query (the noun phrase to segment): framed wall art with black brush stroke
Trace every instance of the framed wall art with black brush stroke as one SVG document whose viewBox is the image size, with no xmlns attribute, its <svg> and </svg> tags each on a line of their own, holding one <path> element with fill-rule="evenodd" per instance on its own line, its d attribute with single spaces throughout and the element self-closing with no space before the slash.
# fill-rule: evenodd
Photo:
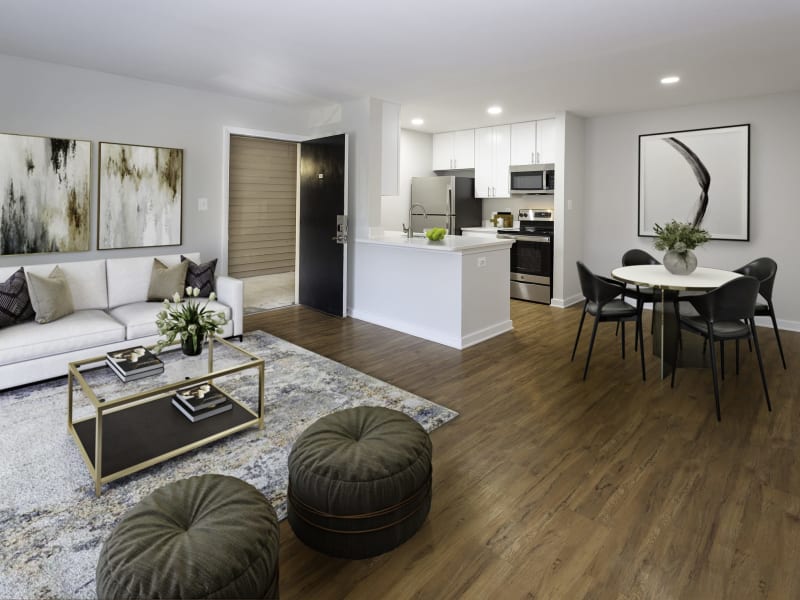
<svg viewBox="0 0 800 600">
<path fill-rule="evenodd" d="M 0 255 L 88 251 L 90 244 L 90 193 L 91 141 L 11 134 L 0 134 Z"/>
<path fill-rule="evenodd" d="M 183 150 L 179 149 L 100 142 L 99 151 L 98 250 L 126 248 L 180 245 L 182 233 L 182 178 Z"/>
<path fill-rule="evenodd" d="M 691 223 L 708 231 L 712 239 L 744 241 L 749 240 L 749 148 L 750 124 L 639 135 L 639 169 L 638 236 L 654 236 L 653 226 L 657 223 L 663 225 L 673 220 Z"/>
</svg>

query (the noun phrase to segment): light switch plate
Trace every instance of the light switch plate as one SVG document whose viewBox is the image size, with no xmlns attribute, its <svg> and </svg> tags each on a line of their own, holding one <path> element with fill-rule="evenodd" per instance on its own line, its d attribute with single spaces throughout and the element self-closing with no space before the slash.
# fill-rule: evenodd
<svg viewBox="0 0 800 600">
<path fill-rule="evenodd" d="M 200 211 L 204 211 L 208 210 L 208 199 L 204 197 L 200 198 L 198 198 L 198 210 Z"/>
<path fill-rule="evenodd" d="M 482 268 L 482 267 L 486 267 L 487 263 L 487 258 L 484 256 L 482 256 L 477 258 L 477 267 Z"/>
</svg>

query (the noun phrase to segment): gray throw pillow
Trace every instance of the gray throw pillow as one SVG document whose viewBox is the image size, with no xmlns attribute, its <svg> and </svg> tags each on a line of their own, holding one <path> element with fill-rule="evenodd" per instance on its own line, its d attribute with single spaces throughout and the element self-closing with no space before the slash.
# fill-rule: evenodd
<svg viewBox="0 0 800 600">
<path fill-rule="evenodd" d="M 36 322 L 42 324 L 51 322 L 68 315 L 74 312 L 73 298 L 66 277 L 57 265 L 47 278 L 27 272 L 28 285 L 31 301 L 35 314 Z"/>
<path fill-rule="evenodd" d="M 212 292 L 215 292 L 215 268 L 217 263 L 217 259 L 204 263 L 198 264 L 182 255 L 180 260 L 185 262 L 188 266 L 185 285 L 188 287 L 199 288 L 199 297 L 209 297 Z"/>
<path fill-rule="evenodd" d="M 33 320 L 34 316 L 34 311 L 30 299 L 27 283 L 25 277 L 24 270 L 21 266 L 17 271 L 12 274 L 5 282 L 0 283 L 0 328 L 29 320 Z"/>
<path fill-rule="evenodd" d="M 161 301 L 172 298 L 176 292 L 180 297 L 184 296 L 185 283 L 188 264 L 184 261 L 172 267 L 168 267 L 162 262 L 155 257 L 153 264 L 148 292 L 148 301 Z"/>
</svg>

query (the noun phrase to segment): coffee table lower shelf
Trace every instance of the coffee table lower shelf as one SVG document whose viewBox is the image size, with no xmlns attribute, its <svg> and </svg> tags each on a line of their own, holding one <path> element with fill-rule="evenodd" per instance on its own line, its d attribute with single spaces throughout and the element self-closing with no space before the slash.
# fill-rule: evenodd
<svg viewBox="0 0 800 600">
<path fill-rule="evenodd" d="M 102 458 L 100 483 L 104 484 L 139 471 L 247 428 L 260 426 L 258 417 L 233 399 L 232 410 L 192 423 L 170 403 L 173 396 L 169 395 L 152 401 L 105 414 L 102 418 Z M 91 417 L 72 424 L 72 432 L 93 475 L 95 468 L 95 418 Z"/>
</svg>

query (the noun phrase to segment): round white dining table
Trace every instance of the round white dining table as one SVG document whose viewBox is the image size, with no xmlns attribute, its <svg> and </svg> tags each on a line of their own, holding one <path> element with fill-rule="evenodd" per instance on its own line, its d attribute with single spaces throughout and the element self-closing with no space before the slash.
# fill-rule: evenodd
<svg viewBox="0 0 800 600">
<path fill-rule="evenodd" d="M 642 287 L 649 287 L 661 290 L 661 305 L 663 310 L 666 291 L 704 291 L 714 289 L 742 275 L 740 273 L 705 267 L 698 267 L 689 275 L 676 275 L 671 273 L 662 265 L 635 265 L 615 268 L 611 273 L 612 277 L 620 281 Z M 660 340 L 661 378 L 665 376 L 664 363 L 665 359 L 664 346 L 664 320 L 663 315 L 660 321 Z"/>
</svg>

